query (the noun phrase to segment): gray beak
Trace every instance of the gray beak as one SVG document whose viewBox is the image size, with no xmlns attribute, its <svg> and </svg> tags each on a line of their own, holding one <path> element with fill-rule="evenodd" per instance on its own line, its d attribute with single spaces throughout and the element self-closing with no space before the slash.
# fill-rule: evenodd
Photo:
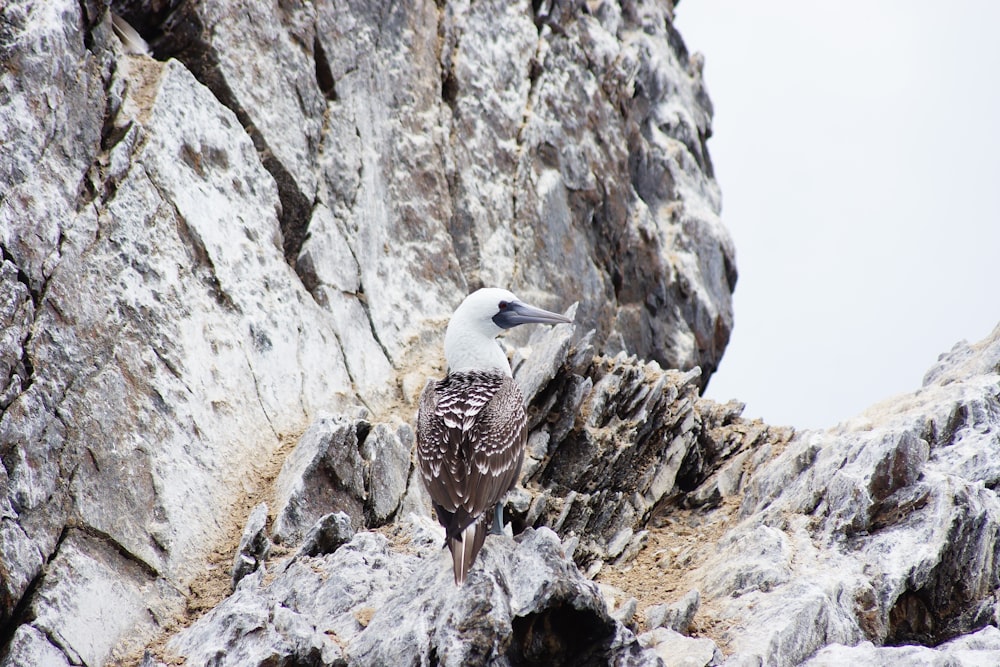
<svg viewBox="0 0 1000 667">
<path fill-rule="evenodd" d="M 532 323 L 552 324 L 571 323 L 572 320 L 560 314 L 548 311 L 515 300 L 508 303 L 507 307 L 499 312 L 492 318 L 495 324 L 505 330 L 521 324 Z"/>
</svg>

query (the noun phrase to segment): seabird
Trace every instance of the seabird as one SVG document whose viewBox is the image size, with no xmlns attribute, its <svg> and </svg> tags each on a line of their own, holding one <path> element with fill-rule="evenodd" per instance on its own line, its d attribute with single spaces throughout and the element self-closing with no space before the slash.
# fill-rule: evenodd
<svg viewBox="0 0 1000 667">
<path fill-rule="evenodd" d="M 518 480 L 527 434 L 523 397 L 512 375 L 507 357 L 494 338 L 504 330 L 525 323 L 570 323 L 570 318 L 525 304 L 509 291 L 497 288 L 483 288 L 466 297 L 451 317 L 445 336 L 444 350 L 448 368 L 446 377 L 440 381 L 429 380 L 421 394 L 417 428 L 417 457 L 422 477 L 439 521 L 446 531 L 446 544 L 451 552 L 456 585 L 462 584 L 485 539 L 490 509 L 494 508 L 494 532 L 502 532 L 502 499 Z"/>
</svg>

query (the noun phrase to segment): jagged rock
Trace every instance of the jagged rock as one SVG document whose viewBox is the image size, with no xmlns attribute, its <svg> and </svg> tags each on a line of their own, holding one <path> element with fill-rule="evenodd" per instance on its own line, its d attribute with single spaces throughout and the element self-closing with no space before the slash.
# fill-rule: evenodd
<svg viewBox="0 0 1000 667">
<path fill-rule="evenodd" d="M 659 627 L 638 636 L 640 644 L 662 659 L 665 665 L 680 667 L 712 667 L 723 664 L 724 660 L 722 653 L 711 639 L 703 638 L 691 638 L 665 627 Z"/>
<path fill-rule="evenodd" d="M 647 630 L 652 630 L 663 627 L 681 634 L 688 634 L 690 625 L 700 605 L 700 594 L 694 589 L 676 602 L 669 604 L 665 603 L 652 606 L 645 611 L 646 625 Z"/>
<path fill-rule="evenodd" d="M 778 449 L 768 443 L 748 459 L 744 498 L 730 526 L 712 546 L 692 553 L 693 569 L 684 575 L 702 591 L 702 612 L 713 626 L 726 628 L 721 635 L 732 651 L 729 662 L 789 665 L 802 662 L 830 643 L 861 647 L 820 652 L 830 660 L 872 657 L 874 664 L 912 657 L 917 661 L 951 660 L 940 642 L 998 623 L 996 592 L 1000 584 L 1000 504 L 995 490 L 1000 480 L 996 465 L 1000 452 L 1000 326 L 986 340 L 973 346 L 964 345 L 942 358 L 921 389 L 879 404 L 860 416 L 825 432 L 803 432 Z M 925 644 L 925 649 L 864 648 L 866 641 L 876 645 Z"/>
<path fill-rule="evenodd" d="M 241 666 L 283 664 L 341 664 L 342 652 L 334 641 L 322 631 L 317 630 L 313 621 L 298 610 L 294 593 L 287 583 L 281 587 L 282 576 L 262 593 L 262 569 L 242 579 L 233 595 L 193 626 L 174 637 L 168 648 L 183 655 L 189 665 Z M 319 590 L 313 581 L 311 588 L 306 586 L 304 569 L 292 567 L 290 576 L 295 576 L 295 589 L 305 595 Z"/>
<path fill-rule="evenodd" d="M 330 312 L 336 322 L 368 322 L 370 317 L 363 292 L 358 262 L 348 242 L 347 233 L 329 208 L 320 203 L 313 211 L 308 236 L 304 242 L 295 266 L 297 272 L 317 303 Z M 387 393 L 386 388 L 393 380 L 394 369 L 383 346 L 374 335 L 370 326 L 360 327 L 342 327 L 338 332 L 338 342 L 351 354 L 345 354 L 344 361 L 355 386 L 366 396 L 376 396 Z"/>
<path fill-rule="evenodd" d="M 350 517 L 342 511 L 325 515 L 312 527 L 303 539 L 297 555 L 302 556 L 317 556 L 332 553 L 353 538 L 355 531 L 351 524 Z"/>
<path fill-rule="evenodd" d="M 407 630 L 416 647 L 440 647 L 436 660 L 457 662 L 480 649 L 528 659 L 571 645 L 560 632 L 565 617 L 611 642 L 600 649 L 639 663 L 660 651 L 717 664 L 721 645 L 730 664 L 795 664 L 810 659 L 992 660 L 1000 558 L 1000 333 L 942 356 L 918 392 L 889 401 L 830 431 L 798 433 L 739 418 L 739 403 L 717 404 L 697 397 L 725 348 L 732 325 L 733 248 L 718 219 L 719 197 L 706 148 L 711 112 L 699 68 L 672 27 L 671 3 L 379 2 L 168 3 L 125 0 L 111 2 L 167 62 L 124 53 L 100 2 L 9 0 L 0 7 L 0 251 L 0 620 L 7 664 L 31 652 L 53 664 L 101 664 L 145 643 L 189 608 L 183 597 L 216 553 L 235 551 L 247 495 L 266 498 L 286 440 L 330 413 L 347 424 L 334 488 L 356 528 L 377 525 L 406 546 L 364 531 L 330 555 L 324 525 L 296 555 L 244 577 L 232 597 L 194 626 L 208 632 L 188 647 L 197 660 L 348 661 L 407 649 L 374 641 L 439 580 L 450 585 L 437 534 L 400 533 L 401 514 L 428 515 L 426 498 L 410 463 L 412 403 L 427 377 L 444 374 L 439 345 L 446 318 L 470 287 L 499 282 L 546 308 L 576 306 L 577 327 L 510 336 L 519 381 L 526 387 L 531 427 L 523 487 L 510 497 L 510 527 L 521 543 L 490 538 L 475 595 L 434 597 L 435 625 Z M 565 554 L 593 578 L 643 563 L 657 539 L 679 542 L 652 574 L 703 596 L 686 639 L 661 628 L 644 635 L 644 653 L 541 528 L 557 530 Z M 486 585 L 540 564 L 580 593 L 576 607 L 522 590 L 509 605 L 476 612 L 509 589 Z M 297 539 L 336 506 L 312 506 L 304 475 L 278 481 L 279 511 Z M 493 628 L 457 647 L 463 613 Z M 325 610 L 315 593 L 339 586 L 341 607 Z M 619 617 L 629 621 L 636 592 L 623 583 Z M 247 613 L 223 631 L 212 624 L 242 604 Z M 318 575 L 329 562 L 349 566 L 344 575 Z M 316 475 L 314 488 L 329 494 L 329 476 Z M 295 470 L 322 470 L 315 455 Z"/>
<path fill-rule="evenodd" d="M 266 532 L 266 527 L 268 508 L 266 503 L 260 503 L 250 513 L 234 558 L 231 573 L 232 584 L 234 588 L 243 577 L 257 570 L 270 553 L 271 543 Z"/>
<path fill-rule="evenodd" d="M 547 9 L 526 3 L 379 3 L 327 0 L 297 7 L 266 3 L 240 9 L 223 0 L 186 4 L 167 16 L 147 3 L 116 0 L 115 9 L 142 32 L 159 58 L 174 57 L 187 66 L 243 122 L 279 189 L 285 252 L 307 282 L 344 247 L 310 237 L 342 234 L 358 266 L 356 290 L 319 290 L 338 312 L 364 313 L 372 332 L 382 353 L 355 357 L 358 382 L 368 382 L 363 370 L 386 371 L 386 361 L 398 368 L 407 340 L 425 334 L 452 310 L 469 284 L 526 285 L 542 294 L 578 294 L 583 318 L 598 323 L 598 338 L 673 366 L 706 368 L 702 383 L 717 364 L 732 327 L 730 296 L 735 279 L 732 244 L 718 220 L 720 198 L 704 143 L 710 132 L 711 107 L 701 82 L 699 60 L 690 58 L 672 27 L 669 7 L 602 2 L 585 9 Z M 244 64 L 267 53 L 266 75 Z M 418 303 L 422 321 L 395 305 Z M 552 305 L 536 294 L 524 293 L 533 303 Z"/>
<path fill-rule="evenodd" d="M 95 41 L 104 42 L 110 33 L 94 25 L 81 4 L 70 0 L 56 0 L 44 3 L 8 2 L 0 10 L 0 21 L 5 27 L 1 56 L 6 66 L 0 74 L 0 133 L 4 138 L 4 150 L 0 165 L 0 229 L 2 233 L 3 258 L 15 265 L 35 298 L 39 297 L 60 259 L 62 239 L 75 216 L 83 178 L 100 151 L 106 106 L 106 90 L 113 61 L 107 48 L 87 48 L 83 35 L 93 30 Z"/>
<path fill-rule="evenodd" d="M 525 531 L 516 542 L 505 536 L 490 536 L 464 587 L 455 586 L 441 550 L 443 535 L 431 522 L 419 519 L 394 538 L 410 541 L 406 549 L 393 548 L 386 536 L 364 531 L 333 553 L 316 558 L 297 556 L 266 586 L 257 574 L 248 576 L 229 599 L 171 641 L 168 648 L 193 665 L 259 665 L 274 661 L 323 660 L 324 664 L 380 665 L 393 664 L 602 664 L 657 665 L 655 657 L 642 651 L 634 635 L 609 615 L 597 586 L 585 579 L 563 553 L 559 538 L 546 529 Z"/>
<path fill-rule="evenodd" d="M 276 541 L 291 545 L 298 544 L 306 533 L 323 515 L 334 512 L 346 512 L 355 529 L 365 526 L 380 526 L 396 513 L 407 487 L 411 466 L 410 454 L 414 441 L 412 429 L 407 425 L 401 425 L 394 431 L 389 425 L 382 423 L 374 425 L 363 419 L 348 419 L 341 417 L 324 417 L 314 422 L 304 434 L 296 447 L 286 460 L 275 484 L 277 504 L 276 517 L 272 533 Z"/>
<path fill-rule="evenodd" d="M 5 469 L 0 464 L 0 493 L 4 493 L 0 501 L 0 557 L 4 576 L 0 578 L 0 623 L 5 623 L 9 621 L 20 598 L 40 572 L 44 562 L 44 558 L 36 546 L 17 521 L 17 516 L 7 499 L 7 482 Z"/>
<path fill-rule="evenodd" d="M 30 332 L 30 325 L 34 318 L 34 307 L 28 286 L 19 280 L 17 268 L 10 261 L 3 261 L 0 265 L 0 409 L 6 408 L 17 394 L 21 393 L 23 384 L 28 378 L 28 372 L 23 359 L 23 345 Z"/>
<path fill-rule="evenodd" d="M 354 420 L 337 417 L 324 417 L 313 423 L 303 435 L 295 448 L 285 461 L 276 483 L 276 515 L 272 535 L 277 542 L 296 545 L 320 517 L 330 512 L 339 511 L 346 513 L 356 528 L 364 525 L 364 501 L 366 496 L 364 466 L 359 450 L 359 443 L 364 441 L 372 426 L 366 420 Z"/>
<path fill-rule="evenodd" d="M 238 3 L 210 0 L 205 2 L 180 4 L 158 28 L 163 33 L 151 43 L 158 58 L 177 58 L 234 113 L 248 132 L 277 186 L 281 202 L 281 222 L 285 254 L 291 259 L 297 255 L 307 231 L 309 213 L 316 199 L 318 175 L 315 166 L 321 140 L 320 135 L 326 104 L 316 78 L 315 21 L 312 5 L 289 6 L 282 11 L 270 3 Z M 249 67 L 265 53 L 267 67 Z"/>
<path fill-rule="evenodd" d="M 0 457 L 7 474 L 5 493 L 12 509 L 3 532 L 4 616 L 9 615 L 43 560 L 50 559 L 70 519 L 150 567 L 163 586 L 181 589 L 205 564 L 248 477 L 279 444 L 278 432 L 300 428 L 318 406 L 338 407 L 350 383 L 340 357 L 328 348 L 336 338 L 329 316 L 317 307 L 282 258 L 275 187 L 238 121 L 176 61 L 164 64 L 114 53 L 110 28 L 97 16 L 85 15 L 86 4 L 59 1 L 51 3 L 7 3 L 3 8 L 12 32 L 4 47 L 22 75 L 3 74 L 2 132 L 31 126 L 50 142 L 34 164 L 20 158 L 34 153 L 25 144 L 3 158 L 7 186 L 0 205 L 4 259 L 16 266 L 36 303 L 24 352 L 22 387 L 0 416 Z M 115 645 L 114 632 L 141 639 L 133 626 L 148 615 L 123 606 L 108 608 L 100 642 Z M 154 594 L 154 587 L 123 578 L 126 596 Z M 83 569 L 73 586 L 86 591 L 96 570 Z M 37 116 L 58 108 L 53 121 Z M 146 601 L 151 609 L 161 605 L 156 596 Z"/>
<path fill-rule="evenodd" d="M 393 516 L 399 507 L 406 489 L 411 469 L 411 452 L 414 448 L 415 440 L 412 428 L 405 423 L 394 430 L 387 424 L 379 423 L 372 428 L 368 436 L 361 445 L 360 452 L 366 463 L 366 487 L 368 491 L 365 506 L 366 526 L 380 526 Z"/>
<path fill-rule="evenodd" d="M 937 667 L 941 665 L 959 665 L 965 667 L 990 667 L 1000 663 L 1000 630 L 995 626 L 988 626 L 979 631 L 944 643 L 934 648 L 920 646 L 878 647 L 867 641 L 854 646 L 835 645 L 826 647 L 805 663 L 803 667 L 836 667 L 847 664 L 857 664 L 872 667 L 894 667 L 898 665 L 906 665 L 910 667 Z"/>
<path fill-rule="evenodd" d="M 32 626 L 43 633 L 68 659 L 71 664 L 102 665 L 109 662 L 120 639 L 127 635 L 135 642 L 149 642 L 157 629 L 156 618 L 167 618 L 177 613 L 183 604 L 183 594 L 173 588 L 142 562 L 122 554 L 110 540 L 71 529 L 59 545 L 58 550 L 46 568 L 36 596 L 32 599 L 30 615 Z"/>
<path fill-rule="evenodd" d="M 530 498 L 526 511 L 510 507 L 519 525 L 548 526 L 561 534 L 581 539 L 573 558 L 588 571 L 595 574 L 606 560 L 630 561 L 646 542 L 645 526 L 656 511 L 674 499 L 693 506 L 716 505 L 723 496 L 733 497 L 740 489 L 743 457 L 766 443 L 777 446 L 791 437 L 791 429 L 777 429 L 738 419 L 743 406 L 737 403 L 722 405 L 698 399 L 698 370 L 686 373 L 661 369 L 655 362 L 643 362 L 621 353 L 612 358 L 595 355 L 587 337 L 572 345 L 568 333 L 558 327 L 537 333 L 530 339 L 531 356 L 515 355 L 515 375 L 529 402 L 528 414 L 530 433 L 522 479 Z"/>
<path fill-rule="evenodd" d="M 27 665 L 34 667 L 70 667 L 70 663 L 64 653 L 53 645 L 45 635 L 32 625 L 28 624 L 18 626 L 0 661 L 0 667 L 23 667 Z"/>
<path fill-rule="evenodd" d="M 107 6 L 97 2 L 10 0 L 1 9 L 3 70 L 0 74 L 0 240 L 5 301 L 0 360 L 0 460 L 7 476 L 0 511 L 0 619 L 13 614 L 70 524 L 99 535 L 152 570 L 162 585 L 184 590 L 218 548 L 231 549 L 240 531 L 232 512 L 252 486 L 263 484 L 282 438 L 299 432 L 322 413 L 348 414 L 360 403 L 390 427 L 374 441 L 387 450 L 370 456 L 359 516 L 369 525 L 393 519 L 404 496 L 418 504 L 420 491 L 401 492 L 411 435 L 396 426 L 426 376 L 442 372 L 439 349 L 444 320 L 472 284 L 502 282 L 542 306 L 555 306 L 558 293 L 580 301 L 579 319 L 595 323 L 594 349 L 628 349 L 678 365 L 714 368 L 731 327 L 732 247 L 718 220 L 718 194 L 704 148 L 710 111 L 695 61 L 689 60 L 662 7 L 574 6 L 536 14 L 532 3 L 367 3 L 324 0 L 304 5 L 210 1 L 178 5 L 140 0 L 113 0 L 111 8 L 137 30 L 160 60 L 127 53 L 115 35 Z M 555 434 L 573 425 L 567 413 Z"/>
<path fill-rule="evenodd" d="M 605 601 L 606 607 L 608 612 L 615 620 L 624 625 L 634 628 L 633 622 L 638 606 L 638 600 L 619 588 L 604 584 L 599 584 L 598 589 Z M 572 558 L 571 554 L 567 553 L 567 557 Z"/>
</svg>

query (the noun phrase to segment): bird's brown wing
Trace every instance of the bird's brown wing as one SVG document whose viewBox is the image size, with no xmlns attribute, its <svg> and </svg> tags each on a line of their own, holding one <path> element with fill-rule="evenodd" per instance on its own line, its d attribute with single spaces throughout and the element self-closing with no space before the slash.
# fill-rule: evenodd
<svg viewBox="0 0 1000 667">
<path fill-rule="evenodd" d="M 469 486 L 472 491 L 471 503 L 474 513 L 486 512 L 501 500 L 517 481 L 521 468 L 527 433 L 525 412 L 521 393 L 516 383 L 509 377 L 505 377 L 503 382 L 492 398 L 479 413 L 465 442 L 469 449 L 468 455 L 472 462 L 469 471 Z"/>
<path fill-rule="evenodd" d="M 424 482 L 435 504 L 455 516 L 448 529 L 450 535 L 459 532 L 498 502 L 516 481 L 521 465 L 526 434 L 526 420 L 521 393 L 511 378 L 501 372 L 474 372 L 452 373 L 441 382 L 429 382 L 423 391 L 418 419 L 418 461 Z"/>
</svg>

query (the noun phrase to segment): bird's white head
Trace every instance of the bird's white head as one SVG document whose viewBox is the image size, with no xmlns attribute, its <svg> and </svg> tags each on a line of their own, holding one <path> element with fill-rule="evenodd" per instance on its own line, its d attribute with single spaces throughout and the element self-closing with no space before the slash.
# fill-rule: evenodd
<svg viewBox="0 0 1000 667">
<path fill-rule="evenodd" d="M 528 305 L 521 301 L 511 292 L 500 288 L 482 288 L 469 295 L 455 311 L 449 323 L 445 337 L 444 350 L 450 372 L 474 370 L 500 369 L 510 376 L 511 370 L 505 354 L 495 340 L 496 336 L 504 330 L 524 323 L 544 323 L 551 324 L 568 323 L 572 321 L 565 316 Z"/>
</svg>

